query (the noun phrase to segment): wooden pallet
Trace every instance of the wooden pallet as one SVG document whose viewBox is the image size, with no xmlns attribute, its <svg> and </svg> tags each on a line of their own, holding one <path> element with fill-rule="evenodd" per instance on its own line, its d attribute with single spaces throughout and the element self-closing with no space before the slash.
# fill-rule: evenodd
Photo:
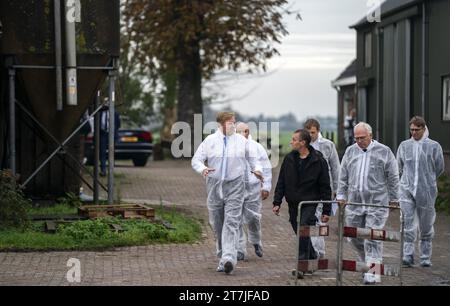
<svg viewBox="0 0 450 306">
<path fill-rule="evenodd" d="M 122 204 L 120 205 L 85 205 L 78 208 L 78 213 L 80 216 L 87 217 L 90 219 L 112 216 L 120 216 L 125 219 L 148 219 L 153 220 L 155 216 L 154 208 L 139 204 Z"/>
</svg>

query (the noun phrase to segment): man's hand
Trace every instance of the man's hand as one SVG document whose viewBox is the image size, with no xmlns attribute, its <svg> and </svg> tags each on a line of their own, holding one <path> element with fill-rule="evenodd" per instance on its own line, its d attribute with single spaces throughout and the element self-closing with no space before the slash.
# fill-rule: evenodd
<svg viewBox="0 0 450 306">
<path fill-rule="evenodd" d="M 269 192 L 265 190 L 262 190 L 261 193 L 262 200 L 264 200 L 268 198 L 269 194 Z"/>
<path fill-rule="evenodd" d="M 336 201 L 338 204 L 338 205 L 342 207 L 346 205 L 346 200 L 342 199 L 336 199 Z"/>
<path fill-rule="evenodd" d="M 265 182 L 264 181 L 263 177 L 260 171 L 252 171 L 252 172 L 261 182 Z"/>
<path fill-rule="evenodd" d="M 399 202 L 397 201 L 390 201 L 389 203 L 390 209 L 397 208 L 399 207 Z"/>
<path fill-rule="evenodd" d="M 273 209 L 272 210 L 275 215 L 279 216 L 280 208 L 280 207 L 278 204 L 277 206 L 273 206 Z"/>
<path fill-rule="evenodd" d="M 329 221 L 330 217 L 327 215 L 322 215 L 321 218 L 321 222 L 323 223 L 327 223 Z"/>
<path fill-rule="evenodd" d="M 202 173 L 203 177 L 207 177 L 209 173 L 215 171 L 215 169 L 211 168 L 207 168 L 205 169 L 204 169 Z"/>
</svg>

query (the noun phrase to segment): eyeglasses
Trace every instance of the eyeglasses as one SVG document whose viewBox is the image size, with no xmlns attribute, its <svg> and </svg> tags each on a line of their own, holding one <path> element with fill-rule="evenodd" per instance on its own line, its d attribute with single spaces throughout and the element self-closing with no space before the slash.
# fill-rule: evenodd
<svg viewBox="0 0 450 306">
<path fill-rule="evenodd" d="M 421 128 L 410 128 L 410 132 L 418 132 L 419 131 L 423 129 Z"/>
<path fill-rule="evenodd" d="M 356 137 L 354 138 L 356 142 L 357 141 L 361 141 L 365 140 L 368 136 L 365 136 L 361 137 Z"/>
</svg>

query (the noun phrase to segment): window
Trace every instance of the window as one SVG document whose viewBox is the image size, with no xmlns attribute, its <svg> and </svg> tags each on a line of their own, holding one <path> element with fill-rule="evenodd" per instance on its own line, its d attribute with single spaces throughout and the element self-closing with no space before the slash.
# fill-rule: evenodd
<svg viewBox="0 0 450 306">
<path fill-rule="evenodd" d="M 357 121 L 360 122 L 360 121 L 367 122 L 367 88 L 365 87 L 363 87 L 358 89 L 358 104 Z"/>
<path fill-rule="evenodd" d="M 370 68 L 372 65 L 372 33 L 370 32 L 364 34 L 364 67 L 366 68 Z"/>
<path fill-rule="evenodd" d="M 442 94 L 443 100 L 442 98 L 443 104 L 443 120 L 446 121 L 450 121 L 450 76 L 447 76 L 443 77 L 443 86 L 442 84 L 443 92 L 443 96 Z"/>
</svg>

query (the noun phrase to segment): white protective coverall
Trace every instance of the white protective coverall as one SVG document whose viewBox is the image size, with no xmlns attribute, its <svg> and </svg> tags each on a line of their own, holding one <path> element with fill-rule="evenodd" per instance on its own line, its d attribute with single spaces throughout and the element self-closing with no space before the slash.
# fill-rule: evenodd
<svg viewBox="0 0 450 306">
<path fill-rule="evenodd" d="M 373 140 L 366 150 L 361 149 L 356 143 L 347 148 L 342 160 L 337 195 L 337 199 L 344 200 L 348 202 L 373 204 L 378 205 L 389 205 L 389 201 L 398 202 L 399 179 L 398 166 L 395 157 L 390 148 L 374 140 Z M 346 216 L 345 222 L 346 226 L 364 228 L 383 229 L 389 214 L 389 208 L 383 208 L 347 205 L 345 210 Z M 372 263 L 382 263 L 382 242 L 357 238 L 349 238 L 350 242 L 357 252 L 358 260 L 369 265 Z M 372 283 L 379 280 L 379 275 L 375 275 L 370 273 L 365 273 L 364 278 L 364 282 Z"/>
<path fill-rule="evenodd" d="M 209 222 L 215 234 L 216 242 L 216 254 L 220 258 L 219 267 L 223 267 L 226 262 L 231 262 L 235 267 L 237 260 L 237 252 L 236 248 L 239 237 L 239 227 L 241 223 L 242 215 L 242 210 L 245 193 L 245 172 L 248 162 L 252 171 L 257 171 L 262 172 L 262 168 L 257 161 L 255 152 L 251 152 L 246 138 L 241 135 L 235 133 L 230 136 L 226 136 L 218 129 L 214 134 L 207 136 L 205 140 L 201 143 L 193 157 L 191 163 L 194 170 L 201 174 L 206 168 L 212 168 L 216 170 L 206 176 L 207 203 L 209 214 Z M 208 166 L 204 165 L 206 161 Z"/>
<path fill-rule="evenodd" d="M 258 161 L 262 167 L 263 175 L 263 185 L 257 177 L 251 173 L 249 164 L 247 162 L 247 169 L 245 178 L 246 192 L 243 208 L 243 221 L 240 227 L 239 234 L 238 252 L 245 256 L 247 254 L 246 249 L 247 240 L 244 227 L 243 225 L 246 224 L 248 229 L 248 241 L 253 245 L 258 245 L 262 250 L 261 233 L 261 213 L 262 203 L 261 192 L 262 190 L 270 192 L 271 188 L 272 174 L 272 167 L 266 151 L 262 145 L 248 137 L 249 145 L 251 147 L 251 151 L 257 152 L 257 157 Z"/>
<path fill-rule="evenodd" d="M 403 141 L 400 145 L 397 152 L 397 158 L 400 176 L 400 204 L 404 214 L 405 220 L 404 256 L 403 259 L 408 265 L 414 264 L 414 256 L 415 242 L 418 228 L 420 232 L 420 239 L 419 248 L 421 265 L 426 266 L 431 266 L 432 244 L 432 240 L 434 235 L 435 207 L 435 202 L 437 195 L 437 179 L 444 171 L 444 161 L 442 148 L 439 143 L 428 138 L 428 128 L 421 139 L 417 141 L 413 138 Z"/>
<path fill-rule="evenodd" d="M 328 164 L 330 177 L 331 187 L 333 193 L 337 192 L 340 167 L 340 163 L 338 154 L 334 143 L 331 141 L 323 137 L 321 133 L 319 133 L 318 139 L 310 144 L 312 146 L 318 151 L 320 151 Z M 320 236 L 311 237 L 311 241 L 314 248 L 318 254 L 319 259 L 325 257 L 325 243 L 324 238 Z M 316 211 L 316 216 L 318 220 L 317 225 L 325 225 L 320 221 L 322 216 L 323 204 L 318 204 Z"/>
</svg>

